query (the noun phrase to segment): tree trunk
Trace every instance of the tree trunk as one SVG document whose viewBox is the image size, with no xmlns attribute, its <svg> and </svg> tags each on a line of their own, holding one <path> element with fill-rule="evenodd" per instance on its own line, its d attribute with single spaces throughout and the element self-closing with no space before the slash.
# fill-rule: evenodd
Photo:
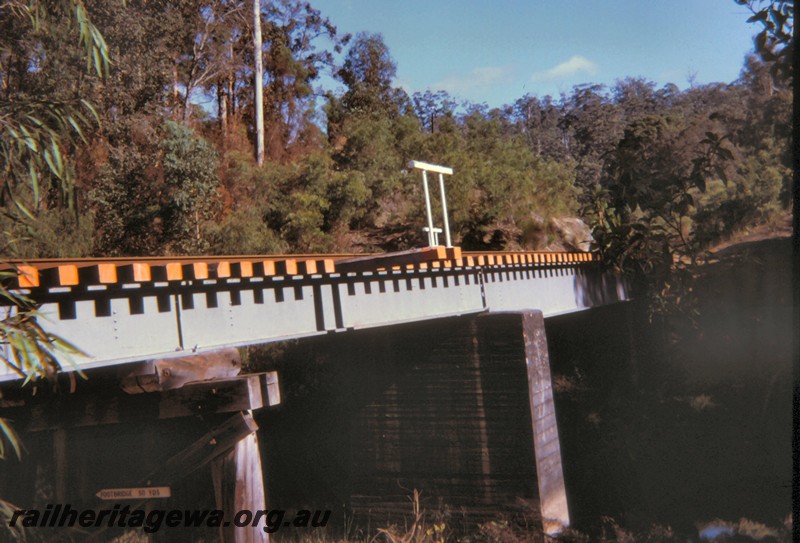
<svg viewBox="0 0 800 543">
<path fill-rule="evenodd" d="M 173 96 L 173 117 L 177 119 L 178 116 L 177 111 L 178 106 L 181 102 L 180 98 L 179 85 L 179 81 L 178 66 L 177 60 L 173 62 L 172 70 L 173 80 L 173 88 L 172 92 Z"/>
<path fill-rule="evenodd" d="M 227 85 L 228 84 L 227 94 L 228 106 L 227 111 L 229 119 L 229 127 L 231 120 L 235 119 L 236 115 L 234 89 L 235 91 L 234 53 L 232 41 L 229 45 L 229 57 L 230 61 Z"/>
<path fill-rule="evenodd" d="M 228 99 L 225 87 L 227 83 L 221 79 L 217 86 L 218 116 L 219 126 L 223 148 L 227 148 L 228 128 Z"/>
<path fill-rule="evenodd" d="M 183 101 L 182 121 L 185 123 L 188 121 L 190 110 L 190 96 L 193 89 L 190 83 L 187 83 L 186 92 Z"/>
<path fill-rule="evenodd" d="M 256 160 L 258 165 L 263 165 L 265 150 L 264 129 L 263 94 L 263 75 L 262 52 L 262 42 L 260 16 L 260 0 L 253 0 L 254 30 L 254 47 L 255 69 L 254 79 L 255 99 L 256 150 Z"/>
</svg>

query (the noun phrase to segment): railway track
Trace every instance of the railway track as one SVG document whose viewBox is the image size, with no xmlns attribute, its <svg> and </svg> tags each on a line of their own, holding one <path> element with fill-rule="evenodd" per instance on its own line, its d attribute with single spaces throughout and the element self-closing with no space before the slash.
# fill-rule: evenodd
<svg viewBox="0 0 800 543">
<path fill-rule="evenodd" d="M 311 276 L 387 270 L 394 271 L 463 268 L 510 268 L 522 266 L 549 267 L 595 262 L 597 257 L 591 253 L 524 251 L 489 252 L 462 252 L 460 248 L 447 248 L 439 246 L 396 253 L 372 254 L 339 253 L 335 254 L 316 254 L 143 257 L 7 260 L 0 268 L 17 272 L 17 282 L 11 288 L 29 289 L 138 283 L 260 278 L 287 276 Z"/>
</svg>

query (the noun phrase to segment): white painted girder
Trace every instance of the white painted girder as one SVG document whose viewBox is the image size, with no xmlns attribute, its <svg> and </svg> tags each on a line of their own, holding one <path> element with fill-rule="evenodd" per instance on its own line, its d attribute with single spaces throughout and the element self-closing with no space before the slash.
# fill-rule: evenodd
<svg viewBox="0 0 800 543">
<path fill-rule="evenodd" d="M 623 281 L 588 264 L 565 264 L 554 266 L 526 265 L 377 272 L 286 277 L 166 282 L 147 285 L 118 285 L 96 290 L 59 288 L 31 293 L 42 303 L 40 312 L 48 318 L 42 327 L 78 346 L 90 356 L 72 359 L 82 369 L 148 359 L 162 358 L 328 333 L 475 313 L 538 309 L 547 317 L 627 299 Z M 16 375 L 0 367 L 0 380 L 16 379 Z"/>
</svg>

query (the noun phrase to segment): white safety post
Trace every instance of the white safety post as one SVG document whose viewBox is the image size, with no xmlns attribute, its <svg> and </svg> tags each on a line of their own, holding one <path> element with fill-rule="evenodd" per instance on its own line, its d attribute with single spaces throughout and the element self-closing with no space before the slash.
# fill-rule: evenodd
<svg viewBox="0 0 800 543">
<path fill-rule="evenodd" d="M 427 173 L 424 169 L 422 173 L 427 216 L 428 228 L 429 246 L 434 246 L 437 240 L 434 231 L 430 195 L 429 186 L 427 177 Z"/>
<path fill-rule="evenodd" d="M 452 247 L 452 242 L 450 233 L 444 181 L 444 174 L 453 175 L 453 169 L 448 167 L 411 160 L 409 164 L 411 168 L 418 169 L 422 171 L 425 200 L 428 226 L 422 230 L 427 232 L 430 246 L 438 245 L 438 233 L 442 232 L 442 229 L 434 227 L 430 197 L 430 190 L 428 182 L 427 172 L 439 173 L 439 185 L 442 204 L 443 222 L 446 245 L 448 247 Z"/>
<path fill-rule="evenodd" d="M 443 217 L 444 228 L 446 243 L 446 247 L 452 247 L 450 232 L 449 228 L 449 224 L 446 200 L 444 180 L 443 173 L 439 172 L 439 181 L 441 198 Z"/>
</svg>

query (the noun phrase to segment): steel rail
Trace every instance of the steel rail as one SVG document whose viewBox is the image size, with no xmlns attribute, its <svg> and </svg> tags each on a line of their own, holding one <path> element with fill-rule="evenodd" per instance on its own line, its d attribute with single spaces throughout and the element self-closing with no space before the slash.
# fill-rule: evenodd
<svg viewBox="0 0 800 543">
<path fill-rule="evenodd" d="M 11 288 L 27 289 L 61 286 L 96 285 L 123 283 L 143 283 L 161 281 L 186 281 L 212 279 L 330 274 L 340 272 L 392 269 L 415 269 L 463 267 L 496 267 L 500 266 L 577 264 L 597 261 L 592 253 L 549 252 L 545 251 L 462 252 L 460 248 L 435 247 L 400 253 L 360 253 L 188 256 L 130 257 L 50 259 L 10 259 L 0 263 L 0 270 L 16 270 L 17 282 Z M 358 265 L 353 267 L 353 261 L 358 261 Z"/>
</svg>

